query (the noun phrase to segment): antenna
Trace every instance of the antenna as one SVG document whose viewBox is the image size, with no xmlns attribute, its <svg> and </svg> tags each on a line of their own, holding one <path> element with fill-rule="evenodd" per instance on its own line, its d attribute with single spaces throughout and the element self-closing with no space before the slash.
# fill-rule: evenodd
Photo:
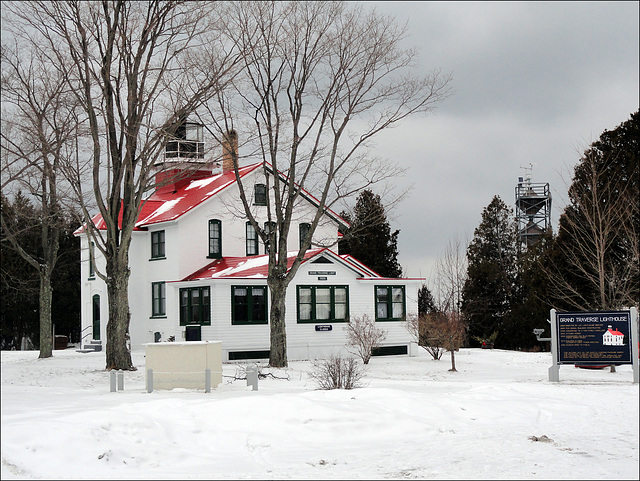
<svg viewBox="0 0 640 481">
<path fill-rule="evenodd" d="M 530 162 L 529 165 L 529 167 L 521 166 L 520 167 L 521 169 L 525 169 L 525 171 L 527 171 L 526 175 L 526 179 L 527 183 L 531 183 L 532 174 L 533 168 L 535 164 Z"/>
</svg>

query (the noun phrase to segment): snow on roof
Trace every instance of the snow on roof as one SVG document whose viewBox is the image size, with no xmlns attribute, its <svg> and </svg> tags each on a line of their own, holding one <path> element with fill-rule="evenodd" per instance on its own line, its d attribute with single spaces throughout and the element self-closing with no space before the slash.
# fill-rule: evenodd
<svg viewBox="0 0 640 481">
<path fill-rule="evenodd" d="M 183 281 L 236 277 L 237 278 L 267 278 L 269 256 L 265 253 L 264 255 L 241 257 L 226 257 L 215 260 L 201 269 L 184 278 Z M 304 262 L 313 257 L 324 249 L 315 249 L 306 252 L 303 261 Z M 287 263 L 289 269 L 292 265 L 298 252 L 294 251 L 287 253 Z"/>
<path fill-rule="evenodd" d="M 198 205 L 212 197 L 236 181 L 234 171 L 229 171 L 189 182 L 183 187 L 172 193 L 153 193 L 143 204 L 134 230 L 143 230 L 149 225 L 174 220 L 178 218 Z M 241 179 L 261 165 L 261 162 L 238 168 Z M 106 225 L 100 213 L 91 219 L 98 229 L 105 229 Z M 82 226 L 73 233 L 78 235 L 85 230 Z"/>
<path fill-rule="evenodd" d="M 236 181 L 235 174 L 232 170 L 202 179 L 193 180 L 183 187 L 178 189 L 175 193 L 171 193 L 153 194 L 148 200 L 163 202 L 163 206 L 157 209 L 145 217 L 140 216 L 136 226 L 140 227 L 152 224 L 174 220 L 178 218 L 198 205 L 212 197 Z M 258 163 L 239 168 L 239 176 L 242 178 L 260 166 L 262 164 Z"/>
<path fill-rule="evenodd" d="M 151 223 L 153 219 L 158 217 L 167 212 L 172 210 L 184 197 L 184 196 L 161 203 L 160 206 L 149 215 L 143 219 L 141 215 L 136 225 L 137 226 L 146 224 Z"/>
<path fill-rule="evenodd" d="M 134 230 L 144 230 L 150 225 L 175 220 L 226 188 L 236 182 L 234 171 L 229 171 L 190 181 L 184 186 L 171 193 L 164 192 L 152 194 L 144 203 Z M 260 162 L 238 168 L 240 178 L 242 178 L 264 164 Z M 338 221 L 348 227 L 349 223 L 327 206 L 324 211 Z M 95 226 L 99 229 L 106 229 L 102 215 L 98 214 L 92 218 Z M 319 206 L 319 201 L 305 189 L 301 189 L 301 194 L 308 200 Z M 289 182 L 289 178 L 278 170 L 277 175 L 285 182 Z M 264 163 L 275 174 L 275 169 L 267 162 Z M 85 230 L 81 226 L 74 234 L 79 234 Z"/>
</svg>

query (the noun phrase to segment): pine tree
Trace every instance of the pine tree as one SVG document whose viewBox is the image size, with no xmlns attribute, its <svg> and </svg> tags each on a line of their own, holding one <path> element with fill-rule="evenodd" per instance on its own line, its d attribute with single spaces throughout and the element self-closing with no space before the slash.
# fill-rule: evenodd
<svg viewBox="0 0 640 481">
<path fill-rule="evenodd" d="M 398 254 L 397 241 L 399 230 L 392 232 L 380 196 L 368 189 L 360 192 L 352 216 L 345 213 L 340 214 L 351 223 L 351 227 L 343 233 L 344 237 L 339 246 L 339 253 L 351 255 L 384 277 L 401 277 L 402 269 L 397 259 Z"/>
<path fill-rule="evenodd" d="M 572 183 L 569 189 L 569 202 L 560 219 L 559 233 L 556 239 L 554 262 L 548 264 L 547 269 L 554 288 L 552 292 L 554 305 L 559 308 L 587 310 L 608 310 L 638 304 L 640 297 L 640 248 L 640 164 L 639 160 L 640 144 L 640 114 L 637 110 L 630 119 L 611 131 L 604 131 L 599 140 L 595 142 L 586 150 L 575 168 Z"/>
<path fill-rule="evenodd" d="M 0 306 L 1 349 L 5 350 L 20 349 L 22 337 L 28 338 L 37 349 L 40 345 L 39 290 L 38 276 L 34 274 L 34 269 L 22 256 L 17 253 L 7 238 L 7 234 L 2 228 L 0 255 Z M 71 343 L 79 341 L 80 317 L 79 241 L 72 235 L 77 226 L 77 221 L 72 215 L 60 219 L 60 243 L 54 275 L 51 280 L 52 289 L 51 320 L 57 334 L 69 335 Z M 6 224 L 14 233 L 22 249 L 34 257 L 41 257 L 43 249 L 41 239 L 42 217 L 39 211 L 27 197 L 18 190 L 12 203 L 4 194 L 1 199 L 2 215 Z"/>
<path fill-rule="evenodd" d="M 509 321 L 509 315 L 512 309 L 513 302 L 517 294 L 517 251 L 518 245 L 517 226 L 511 210 L 498 196 L 494 196 L 490 204 L 483 210 L 481 224 L 475 229 L 474 237 L 467 250 L 468 264 L 468 276 L 463 289 L 462 311 L 469 328 L 468 332 L 472 346 L 479 339 L 486 339 L 497 332 L 497 344 L 508 343 L 505 327 Z"/>
<path fill-rule="evenodd" d="M 426 315 L 433 312 L 437 310 L 436 308 L 435 301 L 433 295 L 427 286 L 423 284 L 418 291 L 418 316 Z"/>
<path fill-rule="evenodd" d="M 27 338 L 37 347 L 39 343 L 38 286 L 38 279 L 29 263 L 13 249 L 3 228 L 1 228 L 0 241 L 0 311 L 1 349 L 6 350 L 20 350 L 22 337 Z M 19 237 L 20 244 L 31 252 L 37 252 L 39 246 L 38 225 L 34 222 L 37 217 L 33 204 L 19 190 L 12 202 L 2 194 L 1 203 L 2 215 L 8 225 L 13 226 L 21 226 Z"/>
</svg>

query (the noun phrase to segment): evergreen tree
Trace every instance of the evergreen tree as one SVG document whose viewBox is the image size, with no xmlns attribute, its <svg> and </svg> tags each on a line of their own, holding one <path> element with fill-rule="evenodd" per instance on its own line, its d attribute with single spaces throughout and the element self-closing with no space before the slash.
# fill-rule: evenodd
<svg viewBox="0 0 640 481">
<path fill-rule="evenodd" d="M 517 294 L 517 254 L 518 242 L 517 227 L 511 209 L 496 195 L 489 205 L 483 210 L 481 224 L 475 229 L 474 237 L 467 250 L 468 266 L 468 277 L 464 285 L 462 296 L 462 310 L 469 329 L 468 333 L 473 346 L 480 339 L 488 339 L 493 333 L 498 332 L 497 344 L 508 343 L 505 326 L 508 322 L 513 302 Z"/>
<path fill-rule="evenodd" d="M 638 200 L 640 196 L 640 115 L 637 110 L 630 119 L 611 131 L 606 131 L 586 150 L 575 168 L 572 183 L 569 189 L 569 202 L 560 219 L 559 232 L 554 245 L 554 252 L 546 265 L 546 271 L 553 284 L 552 297 L 554 306 L 560 309 L 601 310 L 615 309 L 631 305 L 638 305 L 640 298 L 639 242 L 640 238 L 640 208 Z"/>
<path fill-rule="evenodd" d="M 402 269 L 397 259 L 398 254 L 397 241 L 399 230 L 392 232 L 380 196 L 368 189 L 360 192 L 352 216 L 343 212 L 341 216 L 350 222 L 351 226 L 343 235 L 343 239 L 339 244 L 339 253 L 351 255 L 384 277 L 401 277 Z"/>
<path fill-rule="evenodd" d="M 0 314 L 1 346 L 3 350 L 21 349 L 21 338 L 28 338 L 37 349 L 40 345 L 39 286 L 38 277 L 33 268 L 22 256 L 17 253 L 7 238 L 3 228 L 0 247 Z M 78 222 L 72 216 L 61 220 L 58 260 L 55 267 L 55 274 L 52 278 L 51 320 L 57 334 L 70 336 L 70 342 L 79 342 L 80 317 L 79 241 L 72 235 Z M 26 196 L 19 191 L 12 202 L 2 195 L 2 213 L 5 223 L 17 235 L 20 246 L 31 255 L 39 258 L 43 249 L 41 240 L 42 220 L 40 213 Z"/>
<path fill-rule="evenodd" d="M 418 291 L 418 316 L 420 317 L 431 313 L 437 311 L 435 301 L 433 295 L 427 286 L 423 284 Z"/>
<path fill-rule="evenodd" d="M 5 230 L 1 227 L 0 258 L 0 314 L 1 346 L 2 350 L 19 350 L 21 346 L 21 341 L 23 337 L 31 340 L 36 347 L 39 345 L 39 316 L 38 312 L 39 304 L 38 300 L 39 284 L 38 279 L 29 263 L 13 249 L 6 236 Z M 27 197 L 18 191 L 12 203 L 2 194 L 1 201 L 2 215 L 8 225 L 21 227 L 19 235 L 19 241 L 29 252 L 36 252 L 39 246 L 39 227 L 35 221 L 37 217 L 34 207 Z"/>
<path fill-rule="evenodd" d="M 549 300 L 549 282 L 542 266 L 549 257 L 553 243 L 552 232 L 546 232 L 536 243 L 519 254 L 518 271 L 516 286 L 516 292 L 512 299 L 511 309 L 506 319 L 504 334 L 501 338 L 501 347 L 509 349 L 535 350 L 540 349 L 548 351 L 550 347 L 550 343 L 540 343 L 533 333 L 533 328 L 546 328 L 546 334 L 542 337 L 550 337 L 550 325 L 547 321 L 552 307 Z"/>
</svg>

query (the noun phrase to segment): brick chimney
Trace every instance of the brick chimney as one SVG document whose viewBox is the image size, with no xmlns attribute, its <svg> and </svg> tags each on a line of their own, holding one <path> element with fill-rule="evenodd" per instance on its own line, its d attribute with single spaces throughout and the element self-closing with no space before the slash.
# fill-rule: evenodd
<svg viewBox="0 0 640 481">
<path fill-rule="evenodd" d="M 223 173 L 234 170 L 234 163 L 237 164 L 238 154 L 238 138 L 236 130 L 230 130 L 225 136 L 225 138 L 222 144 L 222 151 L 223 155 L 222 168 Z"/>
</svg>

